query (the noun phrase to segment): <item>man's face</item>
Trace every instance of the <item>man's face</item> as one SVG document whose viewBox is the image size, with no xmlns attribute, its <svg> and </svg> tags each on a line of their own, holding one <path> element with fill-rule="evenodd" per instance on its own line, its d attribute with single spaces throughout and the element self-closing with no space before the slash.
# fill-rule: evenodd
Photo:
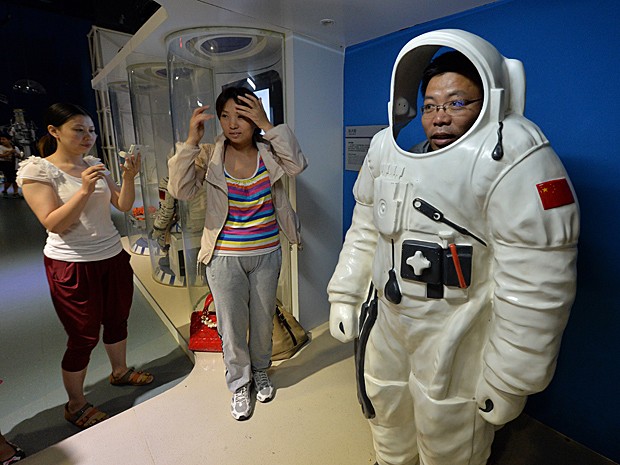
<svg viewBox="0 0 620 465">
<path fill-rule="evenodd" d="M 423 113 L 421 117 L 422 125 L 432 150 L 438 150 L 451 144 L 465 134 L 474 123 L 480 113 L 482 105 L 482 100 L 465 105 L 458 113 L 452 114 L 441 108 L 435 109 L 429 113 Z M 460 100 L 466 101 L 477 100 L 483 97 L 481 89 L 470 79 L 460 74 L 452 72 L 448 72 L 434 77 L 429 81 L 424 98 L 424 105 L 441 105 Z"/>
</svg>

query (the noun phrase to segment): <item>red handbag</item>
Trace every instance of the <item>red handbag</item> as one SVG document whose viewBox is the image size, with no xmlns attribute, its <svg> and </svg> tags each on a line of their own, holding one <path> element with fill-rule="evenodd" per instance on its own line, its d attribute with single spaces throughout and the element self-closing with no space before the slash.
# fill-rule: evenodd
<svg viewBox="0 0 620 465">
<path fill-rule="evenodd" d="M 213 302 L 212 294 L 209 292 L 206 297 L 202 311 L 192 311 L 190 323 L 190 338 L 188 348 L 193 351 L 204 352 L 222 352 L 222 342 L 217 330 L 217 318 L 215 312 L 210 312 L 209 307 Z"/>
</svg>

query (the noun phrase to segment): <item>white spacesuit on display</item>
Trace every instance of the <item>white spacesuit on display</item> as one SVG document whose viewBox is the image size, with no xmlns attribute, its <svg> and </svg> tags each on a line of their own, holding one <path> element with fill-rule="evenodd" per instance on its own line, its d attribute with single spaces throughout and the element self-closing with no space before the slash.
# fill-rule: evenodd
<svg viewBox="0 0 620 465">
<path fill-rule="evenodd" d="M 460 30 L 440 30 L 422 35 L 410 41 L 399 53 L 393 69 L 389 110 L 390 126 L 374 137 L 354 188 L 356 207 L 328 292 L 331 305 L 330 332 L 343 343 L 361 337 L 364 369 L 360 394 L 371 402 L 364 410 L 370 420 L 378 465 L 482 465 L 487 462 L 496 426 L 510 422 L 522 412 L 527 396 L 545 389 L 553 375 L 562 336 L 575 294 L 579 212 L 575 194 L 564 167 L 539 128 L 523 116 L 525 100 L 525 77 L 521 62 L 504 58 L 492 45 L 479 37 Z M 408 102 L 414 119 L 420 80 L 424 69 L 443 46 L 460 52 L 472 62 L 482 79 L 483 99 L 479 115 L 469 130 L 451 145 L 425 153 L 413 153 L 397 144 L 395 121 L 402 121 L 403 102 Z M 376 290 L 377 310 L 375 326 L 359 317 L 371 280 Z"/>
</svg>

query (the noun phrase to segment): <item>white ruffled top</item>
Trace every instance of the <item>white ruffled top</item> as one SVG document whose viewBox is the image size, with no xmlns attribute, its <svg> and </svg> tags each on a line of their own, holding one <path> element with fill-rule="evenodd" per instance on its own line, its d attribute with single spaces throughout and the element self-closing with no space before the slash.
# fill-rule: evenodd
<svg viewBox="0 0 620 465">
<path fill-rule="evenodd" d="M 44 255 L 53 259 L 71 262 L 82 262 L 103 260 L 114 256 L 121 252 L 122 246 L 120 236 L 111 218 L 111 193 L 106 181 L 102 179 L 96 182 L 95 190 L 89 198 L 77 222 L 65 231 L 59 234 L 47 231 L 48 236 L 44 250 Z M 51 185 L 56 193 L 59 201 L 59 206 L 65 203 L 80 190 L 82 183 L 81 178 L 69 175 L 43 158 L 32 156 L 20 163 L 17 175 L 18 185 L 22 186 L 25 180 L 39 182 Z M 90 165 L 96 165 L 101 163 L 100 159 L 92 156 L 85 156 L 84 161 Z"/>
</svg>

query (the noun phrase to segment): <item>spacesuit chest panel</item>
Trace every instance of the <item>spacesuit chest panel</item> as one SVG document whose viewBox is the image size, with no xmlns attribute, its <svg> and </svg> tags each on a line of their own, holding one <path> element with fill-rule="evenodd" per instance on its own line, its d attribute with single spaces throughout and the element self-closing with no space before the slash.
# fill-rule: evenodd
<svg viewBox="0 0 620 465">
<path fill-rule="evenodd" d="M 374 203 L 373 218 L 376 227 L 381 234 L 376 257 L 384 270 L 381 274 L 385 282 L 386 270 L 395 270 L 403 296 L 417 299 L 444 299 L 460 301 L 467 300 L 469 288 L 473 281 L 476 268 L 475 264 L 487 255 L 484 231 L 474 230 L 486 224 L 480 205 L 483 203 L 474 190 L 472 175 L 478 154 L 466 149 L 438 154 L 402 154 L 395 150 L 390 153 L 383 152 L 379 176 L 374 179 Z"/>
<path fill-rule="evenodd" d="M 381 175 L 375 180 L 374 184 L 375 198 L 373 214 L 374 222 L 379 232 L 386 236 L 392 236 L 400 232 L 406 219 L 404 215 L 407 209 L 405 203 L 408 199 L 407 193 L 409 184 L 408 180 L 403 176 L 405 172 L 405 167 L 401 165 L 386 163 L 381 164 Z"/>
<path fill-rule="evenodd" d="M 447 248 L 443 248 L 440 244 L 411 240 L 404 240 L 402 246 L 400 276 L 404 279 L 418 281 L 437 285 L 442 284 L 448 286 L 466 288 L 471 284 L 471 276 L 473 247 L 468 245 L 460 245 L 452 244 Z"/>
</svg>

